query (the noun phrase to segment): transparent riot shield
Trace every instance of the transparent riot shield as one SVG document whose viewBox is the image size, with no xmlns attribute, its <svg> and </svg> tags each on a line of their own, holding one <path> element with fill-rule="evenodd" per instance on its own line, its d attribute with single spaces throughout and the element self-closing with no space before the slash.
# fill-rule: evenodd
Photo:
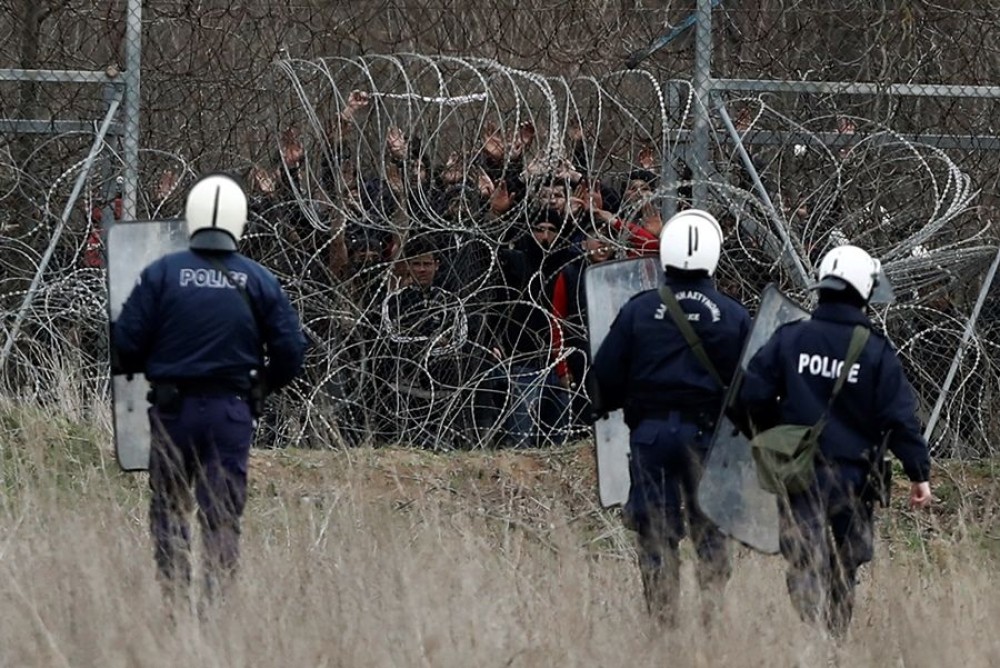
<svg viewBox="0 0 1000 668">
<path fill-rule="evenodd" d="M 118 317 L 126 300 L 144 268 L 153 261 L 167 254 L 188 248 L 188 241 L 183 221 L 178 220 L 115 223 L 108 231 L 106 240 L 107 260 L 108 310 L 112 322 Z M 144 376 L 140 374 L 130 377 L 112 376 L 112 391 L 115 445 L 117 461 L 124 471 L 140 471 L 149 469 L 150 432 L 147 414 L 149 385 Z"/>
<path fill-rule="evenodd" d="M 596 264 L 588 267 L 584 275 L 591 359 L 596 354 L 620 308 L 633 296 L 641 291 L 658 287 L 663 283 L 663 273 L 657 258 L 640 258 Z M 624 504 L 627 500 L 630 484 L 628 461 L 629 445 L 629 431 L 623 420 L 622 410 L 616 410 L 594 424 L 600 502 L 605 507 Z"/>
<path fill-rule="evenodd" d="M 719 420 L 698 488 L 698 502 L 701 509 L 726 535 L 764 553 L 773 554 L 779 551 L 779 528 L 777 497 L 760 489 L 749 442 L 723 414 Z M 726 400 L 728 406 L 741 384 L 743 375 L 751 358 L 781 325 L 809 318 L 809 313 L 784 295 L 772 283 L 762 293 L 760 305 L 742 355 L 740 365 Z"/>
</svg>

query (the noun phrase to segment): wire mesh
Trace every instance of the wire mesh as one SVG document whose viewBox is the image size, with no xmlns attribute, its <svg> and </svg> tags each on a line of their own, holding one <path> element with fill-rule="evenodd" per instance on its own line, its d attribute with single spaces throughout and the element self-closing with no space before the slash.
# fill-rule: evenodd
<svg viewBox="0 0 1000 668">
<path fill-rule="evenodd" d="M 186 186 L 202 171 L 225 168 L 243 175 L 254 202 L 245 251 L 275 271 L 293 296 L 312 339 L 307 375 L 274 401 L 263 439 L 274 444 L 407 441 L 434 448 L 542 445 L 584 435 L 586 342 L 579 276 L 587 261 L 652 253 L 662 212 L 688 204 L 697 185 L 726 227 L 728 242 L 717 279 L 752 308 L 760 288 L 773 280 L 805 302 L 810 296 L 783 251 L 785 236 L 807 272 L 833 243 L 856 242 L 883 259 L 898 301 L 874 314 L 904 358 L 926 416 L 939 397 L 996 244 L 992 222 L 999 145 L 992 131 L 998 97 L 983 85 L 996 80 L 996 30 L 988 3 L 876 8 L 865 2 L 714 3 L 711 74 L 723 80 L 784 81 L 766 91 L 708 78 L 714 99 L 697 99 L 694 87 L 694 29 L 681 30 L 635 69 L 622 69 L 623 58 L 692 14 L 693 3 L 663 3 L 656 10 L 591 3 L 528 2 L 487 6 L 363 3 L 322 11 L 306 3 L 157 3 L 144 9 L 139 218 L 177 215 Z M 119 213 L 124 148 L 110 140 L 44 276 L 4 375 L 9 390 L 53 398 L 65 359 L 79 359 L 85 393 L 107 392 L 101 228 Z M 0 142 L 0 306 L 5 334 L 46 249 L 94 134 L 77 132 L 49 136 L 4 134 Z M 122 64 L 126 22 L 123 3 L 61 11 L 15 2 L 0 27 L 0 64 L 101 70 Z M 985 454 L 992 448 L 997 309 L 989 302 L 974 332 L 932 438 L 938 453 Z M 0 81 L 0 117 L 96 120 L 106 107 L 92 86 Z M 714 103 L 724 104 L 776 209 L 768 212 Z M 691 136 L 700 118 L 708 124 L 708 171 L 698 180 Z M 863 94 L 807 85 L 802 80 L 875 84 Z M 555 245 L 543 249 L 532 229 L 555 227 Z M 423 289 L 417 271 L 433 271 L 433 289 Z"/>
</svg>

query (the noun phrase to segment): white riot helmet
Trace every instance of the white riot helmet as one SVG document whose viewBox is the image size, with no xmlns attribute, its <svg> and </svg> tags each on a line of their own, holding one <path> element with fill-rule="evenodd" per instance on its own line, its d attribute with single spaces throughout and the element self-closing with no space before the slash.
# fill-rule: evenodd
<svg viewBox="0 0 1000 668">
<path fill-rule="evenodd" d="M 715 217 L 705 211 L 697 209 L 687 209 L 672 216 L 664 225 L 660 235 L 660 258 L 662 266 L 691 271 L 704 270 L 710 275 L 714 274 L 720 258 L 723 241 L 722 229 Z"/>
<path fill-rule="evenodd" d="M 235 251 L 245 229 L 248 215 L 248 199 L 243 189 L 233 177 L 223 174 L 210 174 L 197 181 L 188 194 L 185 207 L 185 220 L 191 248 L 201 250 Z"/>
<path fill-rule="evenodd" d="M 843 245 L 830 250 L 822 259 L 819 269 L 819 281 L 813 288 L 818 289 L 842 290 L 847 286 L 853 287 L 867 303 L 871 297 L 881 272 L 881 262 L 859 247 L 851 245 Z"/>
</svg>

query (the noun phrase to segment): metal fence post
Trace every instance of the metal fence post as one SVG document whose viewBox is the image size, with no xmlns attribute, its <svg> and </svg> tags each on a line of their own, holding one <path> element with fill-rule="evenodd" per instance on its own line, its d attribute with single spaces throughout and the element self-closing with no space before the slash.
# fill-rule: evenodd
<svg viewBox="0 0 1000 668">
<path fill-rule="evenodd" d="M 924 433 L 925 439 L 929 441 L 942 411 L 946 396 L 956 375 L 963 358 L 977 320 L 991 286 L 1000 263 L 1000 247 L 991 265 L 980 291 L 972 313 L 967 323 L 957 350 L 942 386 L 941 391 L 929 418 Z"/>
<path fill-rule="evenodd" d="M 675 148 L 677 142 L 673 141 L 669 133 L 664 133 L 661 142 L 662 165 L 661 170 L 661 183 L 676 183 L 678 177 L 676 167 L 677 152 Z M 676 84 L 668 83 L 664 88 L 667 98 L 668 120 L 682 122 L 680 118 L 680 108 L 679 95 Z M 662 199 L 660 215 L 664 222 L 670 219 L 677 211 L 677 197 L 678 189 L 675 184 L 670 194 Z"/>
<path fill-rule="evenodd" d="M 139 171 L 139 157 L 141 54 L 141 24 L 142 0 L 128 0 L 127 6 L 125 52 L 124 56 L 125 64 L 124 81 L 125 81 L 123 154 L 124 160 L 122 215 L 122 220 L 134 220 L 136 215 Z"/>
<path fill-rule="evenodd" d="M 708 187 L 708 169 L 710 145 L 710 110 L 709 99 L 712 88 L 711 72 L 712 52 L 712 0 L 698 0 L 695 42 L 695 70 L 693 74 L 694 101 L 693 112 L 694 116 L 692 149 L 691 153 L 693 165 L 691 165 L 694 178 L 692 191 L 693 207 L 704 207 L 707 201 Z"/>
</svg>

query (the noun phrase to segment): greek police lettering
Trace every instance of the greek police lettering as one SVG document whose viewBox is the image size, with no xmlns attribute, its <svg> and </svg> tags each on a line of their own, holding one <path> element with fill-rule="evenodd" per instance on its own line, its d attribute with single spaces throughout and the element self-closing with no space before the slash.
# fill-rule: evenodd
<svg viewBox="0 0 1000 668">
<path fill-rule="evenodd" d="M 824 356 L 801 353 L 799 357 L 798 372 L 801 376 L 805 371 L 810 375 L 834 379 L 838 378 L 843 366 L 844 361 Z M 852 367 L 848 375 L 846 382 L 854 384 L 858 383 L 858 378 L 860 370 L 860 363 L 855 363 Z"/>
<path fill-rule="evenodd" d="M 719 322 L 721 319 L 721 310 L 717 304 L 699 291 L 689 290 L 677 292 L 675 295 L 678 301 L 687 300 L 693 300 L 705 306 L 710 312 L 712 316 L 712 322 Z M 699 321 L 701 317 L 697 314 L 689 314 L 689 320 Z"/>
<path fill-rule="evenodd" d="M 203 269 L 181 268 L 178 282 L 181 287 L 193 286 L 201 288 L 223 288 L 235 289 L 234 281 L 245 287 L 247 280 L 247 274 L 240 272 L 229 272 L 228 276 L 220 270 L 214 269 Z"/>
</svg>

